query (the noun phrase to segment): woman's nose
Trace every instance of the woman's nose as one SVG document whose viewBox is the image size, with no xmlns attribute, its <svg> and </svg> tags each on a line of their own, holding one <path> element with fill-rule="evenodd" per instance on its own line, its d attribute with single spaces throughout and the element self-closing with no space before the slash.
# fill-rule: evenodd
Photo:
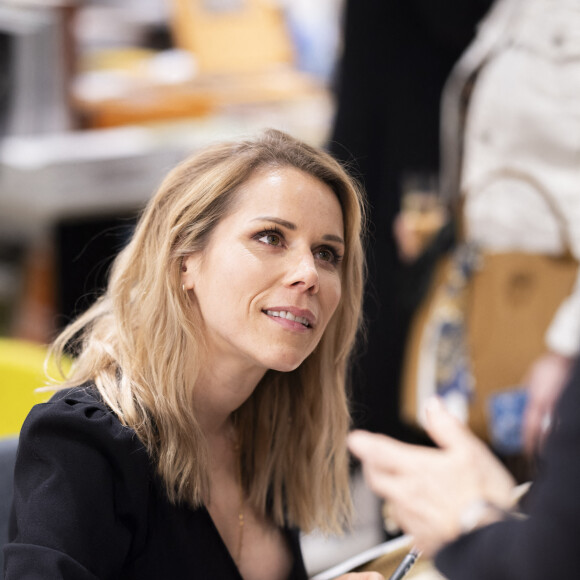
<svg viewBox="0 0 580 580">
<path fill-rule="evenodd" d="M 310 250 L 300 254 L 297 258 L 289 272 L 287 280 L 289 285 L 297 288 L 303 291 L 307 291 L 311 293 L 317 293 L 319 289 L 319 276 L 314 257 Z"/>
</svg>

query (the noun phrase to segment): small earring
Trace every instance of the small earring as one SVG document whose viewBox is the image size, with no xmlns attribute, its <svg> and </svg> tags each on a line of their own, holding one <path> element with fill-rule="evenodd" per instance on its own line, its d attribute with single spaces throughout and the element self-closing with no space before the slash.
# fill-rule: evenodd
<svg viewBox="0 0 580 580">
<path fill-rule="evenodd" d="M 185 284 L 182 284 L 182 290 L 185 294 L 186 291 Z"/>
</svg>

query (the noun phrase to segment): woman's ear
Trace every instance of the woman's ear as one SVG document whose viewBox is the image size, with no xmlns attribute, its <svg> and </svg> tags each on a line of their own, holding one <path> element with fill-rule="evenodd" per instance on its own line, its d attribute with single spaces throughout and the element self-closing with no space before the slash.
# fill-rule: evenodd
<svg viewBox="0 0 580 580">
<path fill-rule="evenodd" d="M 191 254 L 182 258 L 181 267 L 181 279 L 184 292 L 185 291 L 193 290 L 195 285 L 196 274 L 198 266 L 198 258 L 195 254 Z"/>
</svg>

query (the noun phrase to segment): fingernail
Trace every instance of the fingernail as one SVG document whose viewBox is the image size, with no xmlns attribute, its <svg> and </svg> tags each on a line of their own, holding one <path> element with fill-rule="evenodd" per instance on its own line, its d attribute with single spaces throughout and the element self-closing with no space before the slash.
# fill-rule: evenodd
<svg viewBox="0 0 580 580">
<path fill-rule="evenodd" d="M 355 442 L 360 439 L 361 435 L 360 432 L 355 431 L 351 431 L 347 436 L 347 442 L 349 445 L 354 442 Z"/>
<path fill-rule="evenodd" d="M 363 443 L 365 436 L 364 432 L 358 431 L 353 431 L 347 435 L 347 445 L 350 450 L 355 453 Z"/>
<path fill-rule="evenodd" d="M 443 404 L 441 400 L 438 396 L 432 396 L 426 401 L 425 410 L 428 413 L 437 412 L 441 412 L 443 409 Z"/>
</svg>

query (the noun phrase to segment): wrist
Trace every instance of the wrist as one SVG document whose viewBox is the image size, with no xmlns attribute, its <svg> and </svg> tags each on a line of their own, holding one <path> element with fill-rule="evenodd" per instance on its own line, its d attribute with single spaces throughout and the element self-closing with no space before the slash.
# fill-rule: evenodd
<svg viewBox="0 0 580 580">
<path fill-rule="evenodd" d="M 467 505 L 465 509 L 461 512 L 459 520 L 460 530 L 461 534 L 465 534 L 495 522 L 507 519 L 510 512 L 494 503 L 482 498 L 478 498 Z"/>
<path fill-rule="evenodd" d="M 529 489 L 530 485 L 529 482 L 518 486 L 513 489 L 511 495 L 511 500 L 508 507 L 504 507 L 492 501 L 482 498 L 478 498 L 469 503 L 460 515 L 459 521 L 461 533 L 465 534 L 495 522 L 504 520 L 525 519 L 526 515 L 518 509 L 519 502 Z"/>
<path fill-rule="evenodd" d="M 549 358 L 565 367 L 569 367 L 573 365 L 574 357 L 567 354 L 558 352 L 554 350 L 548 350 L 545 355 L 548 359 Z"/>
</svg>

